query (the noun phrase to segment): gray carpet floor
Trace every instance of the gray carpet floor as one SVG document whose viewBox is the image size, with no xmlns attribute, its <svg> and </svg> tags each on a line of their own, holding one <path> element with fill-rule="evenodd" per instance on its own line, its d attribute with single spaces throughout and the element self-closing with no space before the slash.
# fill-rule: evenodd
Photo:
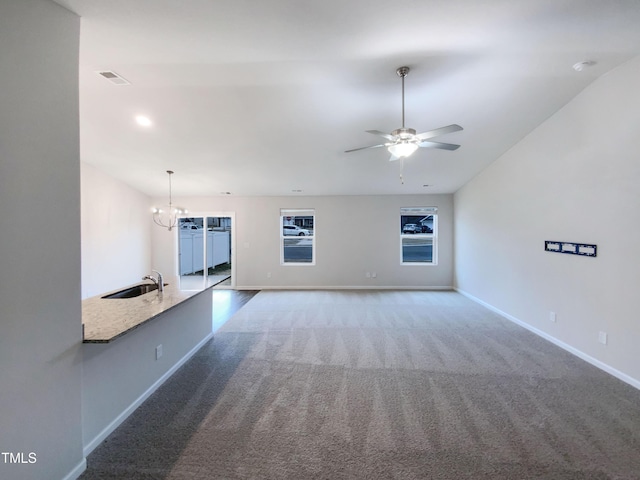
<svg viewBox="0 0 640 480">
<path fill-rule="evenodd" d="M 209 342 L 90 455 L 83 479 L 208 479 L 551 479 L 555 480 L 640 479 L 640 392 L 455 292 L 337 291 L 264 291 L 257 294 L 222 327 Z"/>
</svg>

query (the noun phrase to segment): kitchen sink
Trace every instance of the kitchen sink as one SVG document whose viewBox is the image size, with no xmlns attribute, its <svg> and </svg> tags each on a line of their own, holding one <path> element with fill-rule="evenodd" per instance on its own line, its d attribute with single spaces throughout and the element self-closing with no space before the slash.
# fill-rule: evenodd
<svg viewBox="0 0 640 480">
<path fill-rule="evenodd" d="M 118 299 L 133 298 L 157 290 L 158 286 L 156 284 L 148 283 L 133 286 L 117 292 L 103 296 L 102 299 Z M 169 285 L 165 283 L 164 286 Z"/>
</svg>

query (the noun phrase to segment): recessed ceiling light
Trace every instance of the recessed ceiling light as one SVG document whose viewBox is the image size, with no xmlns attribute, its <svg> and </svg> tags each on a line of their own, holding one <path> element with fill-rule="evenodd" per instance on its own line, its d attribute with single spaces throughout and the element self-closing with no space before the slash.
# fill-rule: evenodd
<svg viewBox="0 0 640 480">
<path fill-rule="evenodd" d="M 149 127 L 152 125 L 152 121 L 147 117 L 142 115 L 139 115 L 135 117 L 136 122 L 141 126 L 145 127 Z"/>
</svg>

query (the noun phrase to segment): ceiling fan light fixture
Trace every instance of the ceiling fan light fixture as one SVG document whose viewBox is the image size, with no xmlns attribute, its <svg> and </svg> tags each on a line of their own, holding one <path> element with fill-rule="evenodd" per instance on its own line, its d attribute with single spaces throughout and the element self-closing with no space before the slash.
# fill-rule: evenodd
<svg viewBox="0 0 640 480">
<path fill-rule="evenodd" d="M 418 144 L 411 142 L 401 142 L 389 146 L 388 151 L 394 156 L 398 158 L 404 158 L 409 156 L 415 152 L 418 148 Z"/>
<path fill-rule="evenodd" d="M 386 147 L 391 155 L 390 161 L 401 159 L 411 156 L 418 148 L 434 148 L 448 150 L 456 150 L 460 145 L 431 141 L 430 139 L 438 136 L 463 130 L 459 125 L 454 124 L 423 132 L 418 134 L 415 129 L 405 127 L 405 97 L 404 80 L 410 70 L 406 65 L 396 70 L 397 75 L 402 78 L 402 127 L 394 130 L 390 134 L 377 130 L 366 130 L 367 133 L 373 134 L 384 138 L 387 142 L 379 144 L 347 150 L 346 149 L 345 153 L 374 148 Z"/>
</svg>

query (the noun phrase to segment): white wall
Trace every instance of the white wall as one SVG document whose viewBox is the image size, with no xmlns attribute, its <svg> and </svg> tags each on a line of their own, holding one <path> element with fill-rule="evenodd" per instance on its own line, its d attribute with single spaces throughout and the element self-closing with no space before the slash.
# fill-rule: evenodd
<svg viewBox="0 0 640 480">
<path fill-rule="evenodd" d="M 150 213 L 151 199 L 145 195 L 88 164 L 81 163 L 82 243 L 82 299 L 139 282 L 144 275 L 151 273 L 151 261 L 150 236 L 151 228 Z"/>
<path fill-rule="evenodd" d="M 229 197 L 181 198 L 175 200 L 194 214 L 212 212 L 235 212 L 236 224 L 231 235 L 236 253 L 236 287 L 241 288 L 291 288 L 374 287 L 423 288 L 451 287 L 453 283 L 452 250 L 452 195 L 417 195 L 387 196 L 270 197 Z M 438 266 L 400 266 L 399 232 L 400 228 L 400 207 L 438 206 L 439 224 L 439 243 Z M 315 208 L 316 266 L 280 266 L 280 208 Z M 177 233 L 154 227 L 152 231 L 153 253 L 153 264 L 168 277 L 177 274 Z M 366 272 L 376 272 L 377 278 L 366 278 Z"/>
<path fill-rule="evenodd" d="M 36 463 L 12 464 L 0 459 L 0 478 L 46 480 L 76 477 L 85 466 L 82 448 L 81 409 L 80 194 L 78 100 L 78 74 L 79 18 L 49 0 L 22 0 L 0 3 L 0 225 L 0 448 L 0 452 L 21 453 Z"/>
<path fill-rule="evenodd" d="M 636 290 L 640 283 L 640 223 L 637 209 L 640 205 L 640 94 L 640 57 L 598 79 L 567 105 L 455 194 L 455 279 L 459 289 L 521 321 L 640 388 L 640 366 L 637 351 L 640 340 L 640 297 Z M 592 243 L 598 245 L 598 256 L 594 258 L 544 252 L 544 240 Z M 606 346 L 597 342 L 600 330 L 610 337 Z M 557 323 L 549 322 L 549 311 L 557 312 Z"/>
<path fill-rule="evenodd" d="M 195 296 L 156 317 L 138 328 L 107 344 L 83 344 L 82 401 L 83 435 L 85 451 L 87 455 L 133 412 L 144 400 L 212 336 L 212 294 L 208 291 Z M 156 360 L 156 349 L 157 345 L 162 345 L 163 355 Z"/>
</svg>

